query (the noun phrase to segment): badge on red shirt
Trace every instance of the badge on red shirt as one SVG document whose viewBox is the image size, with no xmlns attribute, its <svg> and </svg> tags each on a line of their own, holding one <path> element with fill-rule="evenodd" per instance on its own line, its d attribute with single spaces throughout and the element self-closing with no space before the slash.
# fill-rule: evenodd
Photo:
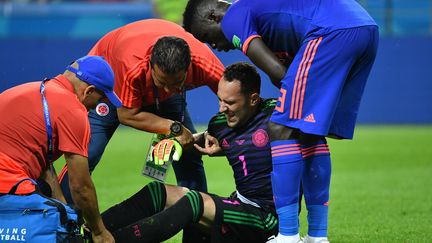
<svg viewBox="0 0 432 243">
<path fill-rule="evenodd" d="M 109 114 L 109 106 L 105 103 L 99 103 L 96 108 L 96 113 L 100 116 L 105 116 Z"/>
</svg>

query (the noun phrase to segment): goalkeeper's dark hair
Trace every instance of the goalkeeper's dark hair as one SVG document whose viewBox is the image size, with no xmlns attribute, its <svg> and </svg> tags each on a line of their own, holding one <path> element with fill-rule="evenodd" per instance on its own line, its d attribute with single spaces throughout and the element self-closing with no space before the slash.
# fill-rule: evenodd
<svg viewBox="0 0 432 243">
<path fill-rule="evenodd" d="M 153 47 L 151 56 L 150 61 L 152 66 L 157 65 L 161 70 L 163 72 L 167 74 L 174 74 L 180 71 L 184 71 L 188 69 L 191 62 L 191 57 L 190 50 L 189 46 L 186 41 L 180 38 L 172 36 L 166 36 L 157 40 L 157 41 Z"/>
<path fill-rule="evenodd" d="M 255 67 L 246 62 L 239 62 L 228 66 L 223 73 L 223 77 L 225 81 L 231 82 L 235 80 L 240 81 L 241 85 L 241 92 L 246 95 L 249 95 L 253 93 L 260 93 L 261 81 L 260 76 Z"/>
<path fill-rule="evenodd" d="M 183 14 L 183 27 L 186 31 L 191 32 L 191 30 L 193 23 L 201 23 L 205 18 L 206 17 L 202 14 L 206 12 L 203 7 L 209 5 L 213 3 L 217 3 L 217 0 L 189 0 L 186 6 L 185 10 Z"/>
</svg>

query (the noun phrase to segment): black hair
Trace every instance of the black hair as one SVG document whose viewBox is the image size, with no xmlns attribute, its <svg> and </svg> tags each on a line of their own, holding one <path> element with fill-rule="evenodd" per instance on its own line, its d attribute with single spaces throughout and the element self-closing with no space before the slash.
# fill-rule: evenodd
<svg viewBox="0 0 432 243">
<path fill-rule="evenodd" d="M 239 62 L 230 65 L 226 68 L 223 74 L 224 79 L 229 82 L 236 80 L 240 81 L 241 85 L 241 92 L 246 95 L 249 95 L 255 93 L 260 93 L 261 80 L 260 76 L 255 67 L 246 62 Z"/>
<path fill-rule="evenodd" d="M 167 74 L 174 74 L 180 71 L 184 71 L 188 69 L 191 61 L 191 57 L 189 45 L 186 42 L 186 41 L 180 38 L 172 36 L 166 36 L 157 40 L 157 41 L 153 47 L 150 62 L 152 66 L 157 65 L 161 71 Z"/>
<path fill-rule="evenodd" d="M 206 4 L 209 4 L 213 2 L 217 2 L 214 0 L 189 0 L 186 6 L 185 10 L 183 14 L 183 27 L 186 31 L 191 32 L 192 27 L 193 23 L 201 23 L 205 18 L 206 17 L 202 15 L 203 13 L 200 8 Z"/>
</svg>

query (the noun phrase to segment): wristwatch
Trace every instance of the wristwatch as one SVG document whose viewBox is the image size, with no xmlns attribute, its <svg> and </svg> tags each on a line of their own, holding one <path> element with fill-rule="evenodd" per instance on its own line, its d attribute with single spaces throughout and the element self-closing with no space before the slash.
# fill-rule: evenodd
<svg viewBox="0 0 432 243">
<path fill-rule="evenodd" d="M 175 121 L 171 124 L 170 129 L 170 136 L 177 136 L 181 134 L 182 130 L 182 124 L 180 122 L 176 121 Z"/>
</svg>

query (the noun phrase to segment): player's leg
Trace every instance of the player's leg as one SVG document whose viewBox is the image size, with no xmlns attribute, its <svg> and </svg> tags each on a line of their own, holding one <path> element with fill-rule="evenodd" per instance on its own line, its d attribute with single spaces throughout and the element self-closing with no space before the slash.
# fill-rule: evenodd
<svg viewBox="0 0 432 243">
<path fill-rule="evenodd" d="M 301 153 L 300 143 L 298 139 L 299 134 L 298 130 L 283 126 L 270 122 L 269 129 L 272 151 L 272 156 L 273 170 L 271 174 L 274 199 L 277 213 L 279 217 L 279 234 L 278 238 L 284 238 L 289 242 L 296 242 L 300 240 L 299 231 L 299 224 L 298 215 L 299 209 L 301 176 L 303 167 L 303 160 Z"/>
<path fill-rule="evenodd" d="M 372 39 L 370 33 L 374 31 L 367 28 L 356 28 L 336 31 L 320 38 L 321 42 L 316 52 L 315 59 L 310 68 L 309 73 L 308 88 L 305 93 L 303 109 L 304 116 L 299 127 L 304 133 L 325 136 L 329 135 L 341 138 L 352 138 L 356 118 L 365 83 L 373 61 L 370 57 L 375 56 L 375 52 L 371 55 L 369 49 L 376 50 L 376 45 L 364 39 Z M 309 229 L 307 239 L 311 242 L 327 241 L 328 204 L 331 169 L 330 154 L 324 138 L 308 136 L 313 142 L 302 142 L 302 153 L 306 163 L 304 173 L 302 178 L 308 212 Z"/>
<path fill-rule="evenodd" d="M 306 40 L 295 57 L 282 83 L 281 89 L 281 93 L 278 104 L 272 116 L 271 121 L 284 126 L 298 129 L 300 135 L 304 133 L 311 134 L 326 135 L 328 131 L 330 115 L 334 112 L 336 101 L 329 104 L 326 97 L 337 97 L 340 91 L 336 89 L 323 89 L 327 86 L 319 86 L 323 83 L 322 79 L 328 80 L 331 76 L 324 77 L 319 74 L 322 64 L 328 61 L 322 52 L 326 53 L 326 49 L 323 48 L 323 44 L 326 40 L 323 36 Z M 272 182 L 275 201 L 280 223 L 279 228 L 278 242 L 298 242 L 300 239 L 299 235 L 298 216 L 298 190 L 302 177 L 305 164 L 303 157 L 301 145 L 300 136 L 297 136 L 290 139 L 278 140 L 273 140 L 272 145 L 272 155 L 273 163 Z M 306 188 L 303 180 L 303 189 L 306 197 Z M 284 185 L 291 185 L 287 187 Z"/>
<path fill-rule="evenodd" d="M 302 45 L 298 53 L 295 57 L 286 75 L 282 81 L 278 102 L 269 124 L 272 152 L 272 160 L 273 164 L 272 181 L 273 190 L 277 212 L 279 217 L 279 230 L 278 241 L 285 242 L 296 242 L 300 240 L 298 215 L 299 205 L 299 191 L 301 178 L 304 162 L 302 157 L 299 136 L 305 130 L 320 131 L 315 126 L 311 125 L 316 123 L 315 115 L 307 110 L 310 108 L 305 105 L 308 97 L 310 74 L 314 64 L 317 51 L 323 38 L 316 38 L 307 41 Z"/>
<path fill-rule="evenodd" d="M 341 137 L 351 139 L 353 135 L 358 112 L 365 86 L 374 62 L 376 55 L 378 43 L 378 31 L 376 26 L 368 26 L 364 27 L 351 29 L 346 30 L 348 36 L 358 36 L 357 42 L 361 42 L 359 50 L 356 56 L 357 58 L 352 66 L 349 70 L 344 86 L 342 90 L 334 116 L 329 129 L 329 134 L 335 134 Z"/>
<path fill-rule="evenodd" d="M 207 192 L 207 186 L 205 173 L 201 156 L 197 154 L 185 151 L 179 161 L 172 164 L 175 172 L 177 184 L 179 186 L 186 187 L 192 190 L 195 190 L 203 192 Z M 182 96 L 180 95 L 174 95 L 173 97 L 161 103 L 161 115 L 172 120 L 183 121 L 183 125 L 193 133 L 197 133 Z M 207 238 L 203 235 L 200 232 L 192 228 L 186 227 L 183 231 L 183 242 L 192 242 L 197 243 L 202 241 L 201 239 Z"/>
<path fill-rule="evenodd" d="M 188 191 L 186 195 L 179 200 L 172 206 L 152 216 L 137 221 L 125 227 L 119 229 L 112 234 L 117 242 L 160 242 L 168 239 L 177 234 L 180 230 L 189 225 L 194 223 L 198 223 L 204 227 L 209 227 L 214 218 L 215 208 L 213 200 L 209 195 L 195 191 Z"/>
<path fill-rule="evenodd" d="M 355 58 L 348 58 L 352 53 L 341 53 L 350 43 L 337 43 L 337 47 L 332 44 L 336 42 L 334 35 L 330 34 L 325 36 L 317 36 L 305 41 L 295 57 L 282 82 L 278 103 L 272 116 L 271 121 L 283 127 L 291 128 L 275 132 L 271 125 L 271 129 L 273 170 L 272 177 L 275 202 L 280 222 L 280 233 L 287 242 L 298 242 L 298 219 L 297 215 L 298 207 L 298 188 L 304 164 L 300 147 L 301 143 L 298 136 L 291 136 L 285 138 L 292 129 L 298 129 L 301 133 L 325 136 L 329 133 L 329 128 L 349 70 L 355 61 Z M 283 185 L 292 185 L 287 188 Z M 342 58 L 345 62 L 339 62 Z"/>
<path fill-rule="evenodd" d="M 179 162 L 173 163 L 173 167 L 176 175 L 177 183 L 180 186 L 186 187 L 192 190 L 197 190 L 202 192 L 206 192 L 207 190 L 206 178 L 202 160 L 200 155 L 199 155 L 185 151 L 183 154 Z M 183 120 L 183 125 L 189 129 L 193 133 L 197 133 L 195 128 L 188 112 L 186 104 L 182 96 L 177 94 L 165 101 L 161 103 L 161 116 L 167 118 L 174 120 L 181 121 Z"/>
<path fill-rule="evenodd" d="M 305 161 L 303 170 L 302 181 L 306 205 L 308 213 L 308 238 L 314 237 L 317 242 L 325 242 L 327 239 L 328 205 L 329 201 L 329 193 L 331 170 L 331 166 L 330 153 L 325 138 L 313 136 L 309 141 L 302 140 L 302 153 Z"/>
<path fill-rule="evenodd" d="M 119 124 L 117 116 L 116 108 L 111 103 L 107 102 L 108 103 L 100 103 L 96 108 L 89 111 L 89 119 L 91 132 L 89 145 L 88 146 L 88 155 L 89 169 L 90 173 L 94 170 L 96 166 L 99 162 L 104 151 L 108 143 Z M 70 193 L 69 186 L 69 179 L 66 165 L 59 174 L 59 181 L 63 192 L 66 199 L 69 204 L 74 204 Z"/>
<path fill-rule="evenodd" d="M 122 202 L 109 208 L 101 214 L 105 225 L 109 231 L 113 232 L 134 222 L 144 218 L 149 217 L 160 212 L 166 208 L 168 208 L 175 204 L 179 200 L 190 190 L 188 188 L 164 184 L 157 181 L 153 181 L 145 186 L 141 190 Z"/>
</svg>

